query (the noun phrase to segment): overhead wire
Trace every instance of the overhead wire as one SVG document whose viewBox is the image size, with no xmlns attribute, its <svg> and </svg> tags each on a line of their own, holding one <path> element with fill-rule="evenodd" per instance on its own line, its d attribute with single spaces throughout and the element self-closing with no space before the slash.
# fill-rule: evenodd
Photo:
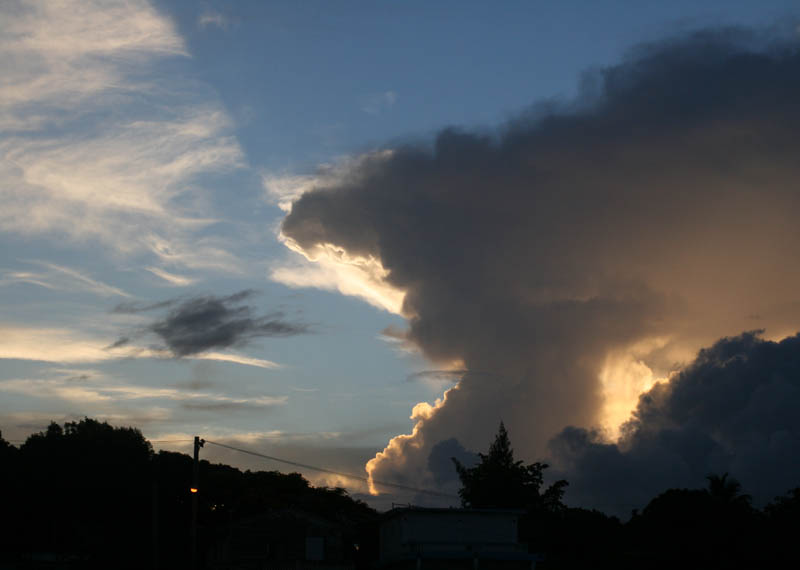
<svg viewBox="0 0 800 570">
<path fill-rule="evenodd" d="M 296 462 L 232 446 L 209 440 L 205 440 L 205 442 L 214 445 L 261 458 L 302 468 L 344 477 L 364 482 L 369 484 L 369 479 L 366 477 Z M 372 483 L 381 486 L 446 498 L 455 499 L 459 498 L 454 495 L 432 490 L 372 479 Z M 617 504 L 600 504 L 595 506 L 617 508 L 622 507 L 641 508 L 641 505 L 630 503 L 621 503 Z M 151 443 L 191 443 L 194 439 L 177 439 L 175 440 L 147 440 Z M 26 440 L 5 440 L 10 443 L 25 443 Z"/>
<path fill-rule="evenodd" d="M 364 482 L 369 483 L 370 479 L 366 477 L 301 463 L 280 458 L 208 440 L 204 442 L 213 445 L 254 456 L 298 467 L 335 475 Z M 376 485 L 434 496 L 453 499 L 458 499 L 456 495 L 416 487 L 372 479 L 371 482 Z"/>
</svg>

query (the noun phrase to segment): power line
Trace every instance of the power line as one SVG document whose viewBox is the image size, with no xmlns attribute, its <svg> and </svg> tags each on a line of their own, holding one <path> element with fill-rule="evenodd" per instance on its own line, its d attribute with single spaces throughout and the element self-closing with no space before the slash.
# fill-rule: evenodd
<svg viewBox="0 0 800 570">
<path fill-rule="evenodd" d="M 250 455 L 286 464 L 294 466 L 340 476 L 369 483 L 369 479 L 365 477 L 314 466 L 283 459 L 252 451 L 239 448 L 208 440 L 204 440 L 208 443 Z M 459 499 L 455 495 L 393 483 L 385 482 L 373 479 L 373 484 L 435 496 L 453 499 Z M 601 503 L 593 505 L 594 507 L 609 508 L 633 508 L 640 509 L 644 506 L 639 503 Z M 147 440 L 151 443 L 191 443 L 194 439 L 177 439 L 175 440 Z M 24 443 L 28 440 L 20 440 L 12 439 L 6 441 L 10 443 Z"/>
<path fill-rule="evenodd" d="M 194 441 L 191 439 L 177 439 L 175 440 L 146 440 L 150 443 L 185 443 Z M 10 443 L 24 443 L 28 440 L 16 439 L 5 440 Z"/>
<path fill-rule="evenodd" d="M 205 439 L 207 443 L 254 456 L 298 467 L 304 468 L 357 480 L 369 483 L 369 478 L 357 475 L 309 465 L 279 458 L 256 452 L 239 448 Z M 458 499 L 457 496 L 441 492 L 418 488 L 400 484 L 381 481 L 373 479 L 371 483 L 383 486 L 435 496 L 454 499 Z"/>
</svg>

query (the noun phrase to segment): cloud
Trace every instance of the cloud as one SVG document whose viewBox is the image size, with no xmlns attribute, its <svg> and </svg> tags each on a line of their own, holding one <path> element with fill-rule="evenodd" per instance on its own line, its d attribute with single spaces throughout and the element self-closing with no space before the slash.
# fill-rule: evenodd
<svg viewBox="0 0 800 570">
<path fill-rule="evenodd" d="M 7 439 L 22 442 L 33 433 L 45 430 L 52 421 L 60 424 L 83 420 L 86 414 L 78 413 L 65 413 L 61 410 L 53 410 L 51 411 L 25 411 L 5 413 L 0 414 L 0 423 L 3 427 L 3 437 Z M 137 406 L 136 410 L 95 410 L 92 417 L 101 421 L 106 421 L 115 425 L 140 426 L 147 426 L 171 419 L 171 410 L 157 406 Z"/>
<path fill-rule="evenodd" d="M 711 347 L 701 350 L 694 361 L 668 382 L 659 383 L 640 396 L 638 405 L 631 419 L 623 428 L 623 436 L 618 443 L 607 443 L 589 430 L 569 427 L 550 443 L 553 454 L 570 481 L 569 501 L 626 514 L 634 507 L 641 508 L 657 493 L 669 487 L 703 487 L 706 474 L 730 472 L 742 482 L 746 491 L 763 504 L 800 482 L 800 419 L 796 413 L 800 403 L 800 336 L 789 337 L 779 342 L 765 341 L 752 332 L 718 341 Z"/>
<path fill-rule="evenodd" d="M 201 360 L 211 360 L 223 362 L 228 362 L 268 369 L 280 368 L 281 365 L 268 360 L 245 356 L 232 353 L 209 352 L 203 353 L 196 353 L 192 355 L 193 358 Z"/>
<path fill-rule="evenodd" d="M 227 30 L 229 23 L 227 18 L 222 14 L 216 11 L 209 9 L 204 9 L 197 19 L 198 25 L 201 29 L 205 29 L 209 27 L 216 27 L 223 30 Z"/>
<path fill-rule="evenodd" d="M 227 274 L 241 275 L 246 272 L 240 259 L 230 251 L 234 244 L 213 236 L 202 237 L 172 234 L 168 240 L 157 234 L 153 233 L 141 239 L 148 250 L 158 258 L 161 263 L 170 266 L 177 266 L 192 269 L 205 269 Z M 198 221 L 184 220 L 186 225 L 193 226 L 198 229 L 210 224 L 213 220 Z M 178 222 L 178 230 L 182 226 Z"/>
<path fill-rule="evenodd" d="M 334 288 L 406 316 L 410 327 L 405 336 L 434 364 L 462 361 L 467 374 L 436 404 L 414 412 L 417 424 L 411 435 L 397 436 L 367 467 L 380 480 L 433 481 L 428 459 L 435 444 L 455 437 L 466 449 L 484 449 L 503 418 L 522 457 L 532 461 L 547 453 L 547 442 L 567 425 L 616 429 L 637 393 L 685 365 L 687 355 L 723 336 L 751 328 L 753 313 L 771 337 L 798 330 L 800 309 L 796 294 L 800 265 L 795 251 L 800 233 L 794 180 L 800 177 L 796 131 L 800 125 L 800 59 L 795 38 L 776 38 L 742 30 L 712 30 L 633 49 L 623 62 L 594 73 L 584 84 L 596 85 L 574 101 L 536 106 L 495 131 L 471 132 L 443 129 L 434 140 L 405 145 L 352 160 L 346 172 L 322 178 L 292 203 L 280 229 L 286 245 L 320 267 L 326 276 L 295 281 L 299 285 Z M 329 266 L 356 267 L 338 276 Z"/>
<path fill-rule="evenodd" d="M 285 403 L 285 400 L 277 402 L 273 401 L 265 405 L 263 402 L 254 401 L 246 400 L 219 401 L 215 400 L 205 401 L 182 401 L 181 406 L 184 410 L 204 412 L 232 412 L 255 411 L 262 412 L 267 407 Z"/>
<path fill-rule="evenodd" d="M 189 286 L 195 283 L 197 280 L 185 276 L 174 274 L 160 268 L 154 267 L 146 267 L 145 269 L 170 284 L 176 286 Z"/>
<path fill-rule="evenodd" d="M 264 367 L 275 367 L 274 363 L 262 360 L 214 352 L 213 349 L 224 349 L 236 346 L 243 346 L 255 338 L 293 336 L 309 332 L 308 325 L 284 321 L 282 313 L 276 312 L 262 316 L 254 316 L 252 307 L 242 304 L 254 292 L 243 291 L 229 296 L 204 296 L 192 297 L 181 301 L 171 300 L 149 305 L 123 304 L 116 307 L 115 312 L 136 313 L 168 307 L 172 307 L 164 318 L 157 320 L 146 327 L 144 332 L 158 336 L 164 347 L 154 347 L 155 352 L 167 350 L 175 357 L 193 356 L 197 358 L 228 361 Z M 108 348 L 116 348 L 127 344 L 129 336 L 123 336 Z"/>
<path fill-rule="evenodd" d="M 428 458 L 428 469 L 433 475 L 438 488 L 441 488 L 449 484 L 458 483 L 458 475 L 453 460 L 454 459 L 458 460 L 464 466 L 471 467 L 478 462 L 479 456 L 475 453 L 470 452 L 463 447 L 454 437 L 450 439 L 444 440 L 432 446 L 430 454 Z"/>
<path fill-rule="evenodd" d="M 365 113 L 372 115 L 378 115 L 389 110 L 394 106 L 398 99 L 396 91 L 388 90 L 383 92 L 370 94 L 362 98 L 361 106 L 361 110 Z"/>
<path fill-rule="evenodd" d="M 373 256 L 353 256 L 343 249 L 329 244 L 320 243 L 312 247 L 301 247 L 290 237 L 279 231 L 278 239 L 291 251 L 301 255 L 287 262 L 276 263 L 269 272 L 272 280 L 292 288 L 312 287 L 339 292 L 346 295 L 359 297 L 374 306 L 392 313 L 401 314 L 404 293 L 386 282 L 385 278 L 387 273 L 380 260 Z M 335 187 L 346 182 L 368 162 L 391 156 L 391 150 L 370 153 L 360 157 L 343 159 L 337 163 L 321 165 L 314 175 L 261 175 L 267 201 L 278 205 L 285 212 L 290 213 L 292 206 L 302 195 L 329 187 Z"/>
<path fill-rule="evenodd" d="M 264 173 L 262 176 L 262 183 L 265 193 L 264 197 L 268 201 L 275 204 L 281 209 L 286 212 L 291 211 L 292 203 L 299 198 L 302 194 L 315 188 L 320 184 L 320 175 L 277 175 Z M 335 174 L 322 175 L 323 177 L 330 178 L 334 178 Z"/>
<path fill-rule="evenodd" d="M 133 314 L 142 313 L 169 307 L 173 306 L 179 301 L 176 299 L 170 299 L 154 303 L 130 302 L 126 302 L 120 303 L 113 308 L 111 312 L 122 314 Z"/>
<path fill-rule="evenodd" d="M 135 345 L 130 337 L 121 337 L 109 346 L 106 337 L 64 328 L 33 327 L 15 324 L 2 324 L 0 328 L 0 359 L 13 359 L 70 364 L 91 363 L 132 358 L 165 359 L 175 358 L 170 350 L 149 348 Z M 232 352 L 206 351 L 183 356 L 193 360 L 209 360 L 232 363 L 266 369 L 280 368 L 280 364 L 267 360 L 250 357 Z"/>
<path fill-rule="evenodd" d="M 463 375 L 467 373 L 467 371 L 462 369 L 450 370 L 452 369 L 442 369 L 440 370 L 425 370 L 412 373 L 407 377 L 407 381 L 412 382 L 417 381 L 421 381 L 434 384 L 450 384 L 458 382 Z"/>
<path fill-rule="evenodd" d="M 48 271 L 42 272 L 20 271 L 6 271 L 0 278 L 0 285 L 5 285 L 17 283 L 27 283 L 37 285 L 48 289 L 75 292 L 82 292 L 87 291 L 104 297 L 115 296 L 130 297 L 131 295 L 121 289 L 96 280 L 73 269 L 52 263 L 32 260 L 27 263 L 38 265 Z"/>
<path fill-rule="evenodd" d="M 119 254 L 152 254 L 165 263 L 215 269 L 241 265 L 235 257 L 215 243 L 188 245 L 198 240 L 197 231 L 215 222 L 207 216 L 206 197 L 198 175 L 228 172 L 243 165 L 243 153 L 232 135 L 232 124 L 213 92 L 180 70 L 189 54 L 171 22 L 145 0 L 70 0 L 62 2 L 12 0 L 4 9 L 4 34 L 0 44 L 0 56 L 6 64 L 0 92 L 0 230 L 17 234 L 59 236 L 78 242 L 95 241 Z"/>
<path fill-rule="evenodd" d="M 101 362 L 115 357 L 105 347 L 107 343 L 103 339 L 84 334 L 77 331 L 63 328 L 50 328 L 3 324 L 0 328 L 0 359 L 15 359 L 62 363 Z"/>
<path fill-rule="evenodd" d="M 360 297 L 373 306 L 400 315 L 404 294 L 384 282 L 387 272 L 378 259 L 371 257 L 349 257 L 345 252 L 324 246 L 317 247 L 308 252 L 287 241 L 287 247 L 301 253 L 306 257 L 305 261 L 297 261 L 290 265 L 283 265 L 272 270 L 269 276 L 272 280 L 292 288 L 309 287 L 338 291 L 345 295 Z"/>
<path fill-rule="evenodd" d="M 375 448 L 353 445 L 353 435 L 349 432 L 291 432 L 276 430 L 239 432 L 232 429 L 203 430 L 199 435 L 208 441 L 201 452 L 203 458 L 213 462 L 219 462 L 237 466 L 241 469 L 262 470 L 277 470 L 285 473 L 300 472 L 314 485 L 341 486 L 355 493 L 366 492 L 363 469 L 364 459 L 375 454 Z M 192 433 L 164 431 L 147 435 L 150 440 L 166 440 L 167 444 L 154 443 L 154 447 L 191 449 Z M 258 454 L 262 454 L 293 462 L 354 475 L 361 480 L 318 471 L 224 448 L 208 443 L 210 440 Z"/>
<path fill-rule="evenodd" d="M 178 401 L 181 406 L 188 409 L 207 410 L 263 409 L 287 404 L 287 396 L 266 396 L 234 397 L 224 394 L 199 391 L 184 391 L 174 388 L 151 387 L 118 382 L 98 372 L 81 375 L 86 377 L 76 381 L 75 374 L 68 370 L 51 370 L 52 378 L 27 378 L 0 380 L 0 392 L 13 393 L 39 399 L 56 399 L 77 404 L 96 404 L 100 403 L 113 404 L 134 400 Z"/>
<path fill-rule="evenodd" d="M 201 452 L 202 457 L 210 461 L 235 465 L 241 469 L 262 470 L 276 470 L 286 473 L 299 472 L 314 485 L 339 486 L 346 488 L 352 493 L 366 493 L 363 468 L 364 459 L 376 453 L 374 448 L 351 445 L 348 432 L 315 432 L 301 433 L 278 430 L 242 432 L 231 430 L 213 430 L 199 433 L 207 442 Z M 210 440 L 258 454 L 262 454 L 288 461 L 354 475 L 361 480 L 275 461 L 267 458 L 246 454 L 211 444 Z M 175 440 L 188 439 L 190 448 L 193 434 L 174 432 L 158 434 L 151 439 Z M 408 493 L 400 492 L 394 499 L 408 498 Z"/>
</svg>

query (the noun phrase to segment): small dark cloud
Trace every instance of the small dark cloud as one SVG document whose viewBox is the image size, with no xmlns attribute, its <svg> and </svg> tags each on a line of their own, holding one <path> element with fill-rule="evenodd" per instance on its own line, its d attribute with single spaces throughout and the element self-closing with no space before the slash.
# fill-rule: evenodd
<svg viewBox="0 0 800 570">
<path fill-rule="evenodd" d="M 218 372 L 218 364 L 206 361 L 199 361 L 192 364 L 191 371 L 191 377 L 183 381 L 176 382 L 173 386 L 181 390 L 198 391 L 208 389 L 215 385 L 219 379 Z"/>
<path fill-rule="evenodd" d="M 106 350 L 110 350 L 123 347 L 130 343 L 130 338 L 127 336 L 122 336 L 114 342 L 105 347 Z"/>
<path fill-rule="evenodd" d="M 395 341 L 407 341 L 408 337 L 408 332 L 394 325 L 390 325 L 381 330 L 381 335 L 387 339 Z"/>
<path fill-rule="evenodd" d="M 112 310 L 113 313 L 126 314 L 133 314 L 166 308 L 175 304 L 179 300 L 168 300 L 160 302 L 147 304 L 138 302 L 122 302 L 115 306 Z"/>
<path fill-rule="evenodd" d="M 308 325 L 286 320 L 283 313 L 278 311 L 257 317 L 254 308 L 243 303 L 255 293 L 250 289 L 232 295 L 219 297 L 212 295 L 165 301 L 149 305 L 134 306 L 127 304 L 121 311 L 119 307 L 115 308 L 117 312 L 143 312 L 171 307 L 167 314 L 144 328 L 142 334 L 152 333 L 164 344 L 153 347 L 159 349 L 168 349 L 176 358 L 213 350 L 245 345 L 255 338 L 293 336 L 309 332 Z M 112 348 L 128 344 L 131 340 L 124 335 L 109 347 Z"/>
<path fill-rule="evenodd" d="M 68 382 L 81 382 L 86 381 L 90 379 L 90 376 L 87 374 L 79 374 L 81 375 L 77 375 L 66 378 L 67 383 Z"/>
</svg>

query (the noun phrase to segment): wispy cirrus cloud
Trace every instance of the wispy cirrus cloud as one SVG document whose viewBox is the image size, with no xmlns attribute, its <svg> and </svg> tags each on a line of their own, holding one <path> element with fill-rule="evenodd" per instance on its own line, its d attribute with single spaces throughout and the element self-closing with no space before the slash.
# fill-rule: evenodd
<svg viewBox="0 0 800 570">
<path fill-rule="evenodd" d="M 165 281 L 174 286 L 178 286 L 182 287 L 191 285 L 195 283 L 197 279 L 190 278 L 185 276 L 172 273 L 157 267 L 150 266 L 145 268 L 148 271 Z"/>
<path fill-rule="evenodd" d="M 232 135 L 232 123 L 211 91 L 180 71 L 188 51 L 171 22 L 145 0 L 100 2 L 71 0 L 62 2 L 18 1 L 3 6 L 4 34 L 0 42 L 0 58 L 7 62 L 0 84 L 0 197 L 4 204 L 0 217 L 0 230 L 25 235 L 60 235 L 76 241 L 97 240 L 119 253 L 149 252 L 169 264 L 208 268 L 239 266 L 237 258 L 218 243 L 201 244 L 200 250 L 187 247 L 195 233 L 215 221 L 207 215 L 205 195 L 197 179 L 201 174 L 226 172 L 243 166 L 243 153 Z"/>
<path fill-rule="evenodd" d="M 7 359 L 71 364 L 95 363 L 125 359 L 172 359 L 176 357 L 170 351 L 135 345 L 127 340 L 109 348 L 107 336 L 61 327 L 35 327 L 17 324 L 2 324 L 0 328 L 0 360 Z M 206 360 L 224 362 L 267 369 L 280 368 L 280 364 L 268 360 L 251 357 L 228 351 L 203 351 L 183 357 L 193 360 Z"/>
<path fill-rule="evenodd" d="M 0 125 L 5 129 L 39 128 L 46 121 L 59 118 L 46 115 L 56 110 L 70 109 L 90 99 L 131 82 L 125 78 L 126 66 L 145 63 L 154 57 L 187 56 L 186 47 L 170 23 L 162 17 L 145 1 L 124 2 L 76 1 L 55 2 L 22 0 L 4 2 L 4 33 L 0 43 L 0 49 L 15 65 L 5 66 L 2 83 L 3 103 L 0 109 Z"/>
<path fill-rule="evenodd" d="M 371 446 L 353 446 L 354 432 L 293 432 L 280 430 L 248 431 L 239 431 L 232 429 L 216 428 L 209 431 L 202 431 L 202 437 L 206 440 L 268 456 L 243 455 L 238 451 L 215 445 L 207 444 L 203 449 L 203 456 L 210 461 L 237 465 L 241 469 L 263 470 L 274 469 L 300 472 L 315 485 L 344 487 L 355 493 L 366 493 L 367 486 L 363 479 L 363 460 L 375 452 Z M 155 448 L 180 449 L 189 449 L 195 433 L 184 431 L 165 431 L 152 436 Z M 341 473 L 321 472 L 304 466 L 318 466 Z M 270 457 L 281 458 L 278 463 Z M 352 473 L 356 478 L 343 475 Z"/>
<path fill-rule="evenodd" d="M 95 279 L 81 272 L 65 266 L 43 261 L 32 260 L 27 263 L 40 267 L 44 271 L 6 271 L 0 274 L 0 286 L 18 283 L 27 283 L 53 290 L 89 292 L 106 297 L 115 296 L 128 297 L 132 296 L 123 290 Z"/>
<path fill-rule="evenodd" d="M 408 375 L 407 381 L 410 382 L 420 381 L 435 385 L 444 384 L 453 384 L 458 382 L 462 376 L 468 372 L 466 369 L 437 369 L 435 370 L 422 370 Z"/>
<path fill-rule="evenodd" d="M 381 92 L 368 94 L 362 98 L 361 105 L 361 110 L 365 113 L 372 115 L 379 115 L 384 112 L 388 111 L 394 106 L 398 99 L 398 96 L 396 92 L 391 90 Z"/>
<path fill-rule="evenodd" d="M 65 412 L 61 409 L 56 410 L 51 408 L 51 411 L 33 410 L 16 411 L 5 413 L 0 413 L 0 423 L 3 427 L 3 438 L 16 443 L 22 443 L 29 435 L 45 429 L 52 422 L 60 423 L 73 422 L 83 420 L 86 414 L 71 412 Z M 109 410 L 97 409 L 92 412 L 93 418 L 117 425 L 147 426 L 168 421 L 172 418 L 172 410 L 166 407 L 155 405 L 141 405 L 133 409 L 121 409 Z"/>
<path fill-rule="evenodd" d="M 98 371 L 75 371 L 67 369 L 50 369 L 44 378 L 17 378 L 0 381 L 0 392 L 12 393 L 39 399 L 56 399 L 78 404 L 116 403 L 135 400 L 150 400 L 175 402 L 185 409 L 204 410 L 226 409 L 232 410 L 263 409 L 287 404 L 288 397 L 282 396 L 261 395 L 244 397 L 237 397 L 215 392 L 199 391 L 186 391 L 175 388 L 144 386 L 118 381 Z"/>
<path fill-rule="evenodd" d="M 194 354 L 192 358 L 200 360 L 208 360 L 233 363 L 267 369 L 272 369 L 281 368 L 280 364 L 268 360 L 255 358 L 232 353 L 212 352 Z"/>
<path fill-rule="evenodd" d="M 205 29 L 215 27 L 223 30 L 227 30 L 229 23 L 228 18 L 219 12 L 206 7 L 200 14 L 197 19 L 198 28 Z"/>
<path fill-rule="evenodd" d="M 100 362 L 114 358 L 113 354 L 103 348 L 108 344 L 96 336 L 62 327 L 35 327 L 16 324 L 2 324 L 0 328 L 0 359 L 14 359 L 60 363 L 77 363 Z"/>
</svg>

